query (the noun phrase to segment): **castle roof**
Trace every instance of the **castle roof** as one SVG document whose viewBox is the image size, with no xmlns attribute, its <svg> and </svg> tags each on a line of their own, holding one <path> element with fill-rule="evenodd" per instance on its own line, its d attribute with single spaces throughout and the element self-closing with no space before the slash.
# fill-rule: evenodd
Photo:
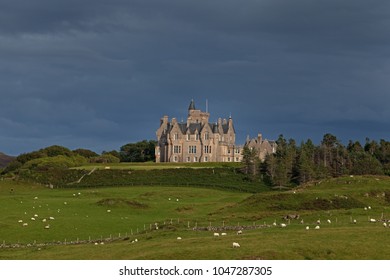
<svg viewBox="0 0 390 280">
<path fill-rule="evenodd" d="M 188 110 L 195 110 L 195 107 L 194 100 L 192 99 L 190 104 Z"/>
</svg>

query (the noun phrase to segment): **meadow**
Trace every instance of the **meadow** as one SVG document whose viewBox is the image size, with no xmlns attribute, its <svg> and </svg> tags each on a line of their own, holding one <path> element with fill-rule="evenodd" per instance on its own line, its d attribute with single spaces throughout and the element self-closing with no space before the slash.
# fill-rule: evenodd
<svg viewBox="0 0 390 280">
<path fill-rule="evenodd" d="M 171 185 L 142 185 L 132 184 L 116 186 L 83 187 L 77 185 L 53 189 L 37 184 L 7 180 L 0 181 L 0 259 L 220 259 L 390 259 L 390 228 L 382 226 L 384 221 L 390 220 L 390 179 L 386 177 L 372 177 L 357 176 L 332 179 L 283 191 L 266 189 L 261 185 L 256 193 L 229 188 L 197 187 L 177 184 Z M 299 219 L 283 220 L 284 215 L 299 214 Z M 214 232 L 226 232 L 227 236 L 213 237 Z M 232 242 L 238 242 L 241 248 L 232 248 Z M 319 230 L 314 230 L 318 220 L 322 221 Z M 243 228 L 243 234 L 236 235 L 239 228 Z M 368 221 L 376 218 L 375 224 Z M 282 222 L 288 226 L 282 227 Z"/>
</svg>

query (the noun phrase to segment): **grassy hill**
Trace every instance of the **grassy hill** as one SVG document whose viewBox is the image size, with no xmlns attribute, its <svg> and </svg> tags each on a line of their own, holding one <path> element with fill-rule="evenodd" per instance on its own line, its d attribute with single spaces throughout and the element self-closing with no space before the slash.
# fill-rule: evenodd
<svg viewBox="0 0 390 280">
<path fill-rule="evenodd" d="M 14 157 L 6 155 L 6 154 L 0 152 L 0 168 L 3 168 L 14 159 Z"/>
<path fill-rule="evenodd" d="M 205 186 L 201 188 L 188 186 L 178 183 L 170 185 L 130 185 L 94 187 L 90 185 L 52 189 L 34 184 L 4 180 L 0 182 L 0 210 L 3 214 L 0 218 L 0 226 L 3 242 L 0 249 L 0 259 L 287 259 L 390 259 L 390 246 L 387 241 L 390 234 L 390 228 L 383 226 L 383 222 L 390 220 L 390 177 L 355 176 L 332 179 L 286 191 L 265 190 L 255 193 Z M 290 214 L 298 214 L 301 218 L 288 221 L 282 218 Z M 226 232 L 227 236 L 213 237 L 213 231 Z M 155 171 L 142 175 L 146 179 L 163 176 L 152 175 Z M 233 249 L 231 242 L 239 242 L 242 247 Z M 319 230 L 314 230 L 318 220 L 322 221 Z M 236 235 L 237 229 L 243 228 L 243 235 Z M 27 222 L 29 226 L 23 227 L 19 220 Z M 214 174 L 206 172 L 204 179 Z M 50 223 L 49 230 L 43 227 Z M 368 221 L 375 218 L 375 224 Z M 37 215 L 35 222 L 30 219 Z"/>
</svg>

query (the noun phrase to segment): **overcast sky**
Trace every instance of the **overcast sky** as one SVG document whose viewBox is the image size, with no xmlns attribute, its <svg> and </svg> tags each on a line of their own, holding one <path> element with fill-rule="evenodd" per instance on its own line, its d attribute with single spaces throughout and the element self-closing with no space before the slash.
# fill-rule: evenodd
<svg viewBox="0 0 390 280">
<path fill-rule="evenodd" d="M 326 132 L 334 134 L 346 145 L 348 140 L 383 139 L 390 140 L 390 1 L 386 0 L 209 0 L 205 1 L 181 0 L 1 0 L 0 5 L 0 151 L 13 155 L 31 151 L 55 144 L 73 149 L 86 148 L 99 152 L 116 149 L 127 143 L 156 138 L 155 132 L 163 115 L 186 120 L 189 103 L 193 98 L 198 109 L 204 110 L 207 98 L 212 121 L 232 115 L 239 144 L 243 144 L 247 135 L 254 137 L 261 131 L 264 138 L 277 139 L 279 134 L 301 141 L 309 138 L 318 143 Z"/>
</svg>

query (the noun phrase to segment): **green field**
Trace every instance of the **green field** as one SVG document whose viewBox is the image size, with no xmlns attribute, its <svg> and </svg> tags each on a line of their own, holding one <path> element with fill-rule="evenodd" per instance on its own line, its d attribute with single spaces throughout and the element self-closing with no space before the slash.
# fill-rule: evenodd
<svg viewBox="0 0 390 280">
<path fill-rule="evenodd" d="M 383 226 L 383 220 L 390 220 L 390 179 L 386 177 L 358 177 L 354 176 L 327 180 L 315 185 L 309 185 L 286 191 L 264 190 L 257 192 L 241 192 L 236 189 L 224 190 L 220 188 L 158 185 L 124 185 L 118 186 L 50 188 L 39 185 L 6 180 L 0 181 L 0 259 L 231 259 L 390 259 L 390 228 Z M 217 233 L 226 232 L 227 236 L 214 237 L 212 231 L 198 229 L 215 226 Z M 301 218 L 287 222 L 281 218 L 288 214 L 299 214 Z M 244 227 L 242 236 L 235 234 L 240 227 Z M 241 247 L 232 249 L 232 242 L 238 242 Z M 314 229 L 319 218 L 321 222 L 319 231 Z M 369 222 L 370 218 L 377 219 L 376 223 Z M 283 229 L 280 223 L 287 223 Z"/>
</svg>

